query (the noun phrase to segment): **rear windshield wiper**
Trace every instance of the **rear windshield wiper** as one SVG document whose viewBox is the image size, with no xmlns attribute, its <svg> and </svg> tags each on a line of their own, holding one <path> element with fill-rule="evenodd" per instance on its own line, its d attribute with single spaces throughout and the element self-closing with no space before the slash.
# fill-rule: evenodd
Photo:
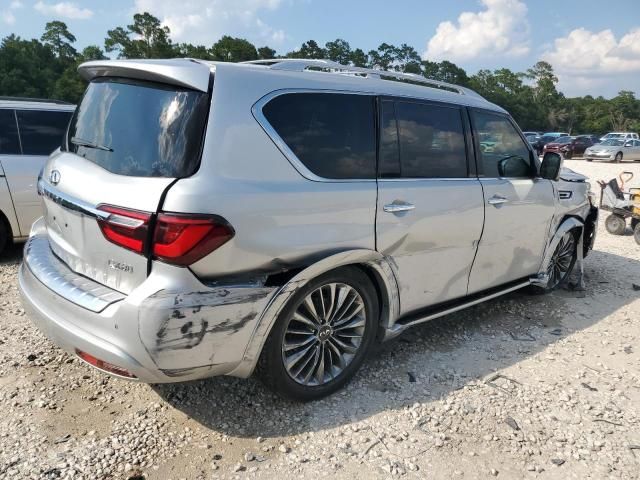
<svg viewBox="0 0 640 480">
<path fill-rule="evenodd" d="M 110 152 L 113 152 L 113 149 L 107 146 L 95 143 L 76 137 L 72 137 L 70 140 L 73 144 L 84 147 L 89 148 L 97 149 Z"/>
</svg>

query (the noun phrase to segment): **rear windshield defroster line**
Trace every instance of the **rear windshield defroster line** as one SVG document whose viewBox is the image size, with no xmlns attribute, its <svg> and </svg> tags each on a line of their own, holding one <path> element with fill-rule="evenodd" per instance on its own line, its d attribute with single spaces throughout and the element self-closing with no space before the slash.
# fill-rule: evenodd
<svg viewBox="0 0 640 480">
<path fill-rule="evenodd" d="M 129 176 L 179 178 L 191 176 L 198 169 L 207 118 L 210 96 L 205 93 L 170 85 L 122 78 L 99 78 L 90 83 L 71 121 L 66 142 L 66 149 L 98 165 L 112 173 Z"/>
</svg>

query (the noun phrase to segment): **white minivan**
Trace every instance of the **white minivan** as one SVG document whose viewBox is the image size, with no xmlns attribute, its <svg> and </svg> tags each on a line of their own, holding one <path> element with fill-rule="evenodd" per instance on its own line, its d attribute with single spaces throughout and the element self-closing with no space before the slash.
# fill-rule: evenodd
<svg viewBox="0 0 640 480">
<path fill-rule="evenodd" d="M 75 109 L 74 105 L 59 101 L 0 97 L 0 254 L 10 240 L 15 242 L 27 239 L 32 223 L 42 215 L 40 202 L 37 192 L 37 180 L 38 174 L 50 154 L 60 146 L 69 121 Z"/>
</svg>

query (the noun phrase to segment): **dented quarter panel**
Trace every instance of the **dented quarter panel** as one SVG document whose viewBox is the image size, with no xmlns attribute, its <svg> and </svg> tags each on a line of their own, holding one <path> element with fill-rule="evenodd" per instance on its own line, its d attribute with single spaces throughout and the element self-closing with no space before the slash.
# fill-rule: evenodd
<svg viewBox="0 0 640 480">
<path fill-rule="evenodd" d="M 248 377 L 254 370 L 265 342 L 274 324 L 289 298 L 300 288 L 316 277 L 336 268 L 349 265 L 361 265 L 375 275 L 377 285 L 382 297 L 381 308 L 381 329 L 386 330 L 392 327 L 400 313 L 400 300 L 396 278 L 389 259 L 376 251 L 364 249 L 356 249 L 331 255 L 317 262 L 300 272 L 277 291 L 272 297 L 266 308 L 262 313 L 245 351 L 242 362 L 230 375 L 241 377 Z"/>
<path fill-rule="evenodd" d="M 259 316 L 275 289 L 253 286 L 235 285 L 188 293 L 161 291 L 147 299 L 139 316 L 140 337 L 151 357 L 160 369 L 174 370 L 188 369 L 210 365 L 238 362 L 239 358 L 238 353 L 247 343 Z"/>
</svg>

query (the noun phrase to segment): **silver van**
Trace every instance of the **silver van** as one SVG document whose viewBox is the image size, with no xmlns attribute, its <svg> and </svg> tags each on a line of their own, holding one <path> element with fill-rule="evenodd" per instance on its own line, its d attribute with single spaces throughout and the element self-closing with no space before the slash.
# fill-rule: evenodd
<svg viewBox="0 0 640 480">
<path fill-rule="evenodd" d="M 15 242 L 24 241 L 27 237 L 34 221 L 42 215 L 42 208 L 37 193 L 37 184 L 38 173 L 42 168 L 50 153 L 59 147 L 74 109 L 73 105 L 63 102 L 26 98 L 0 97 L 0 254 L 11 241 Z"/>
<path fill-rule="evenodd" d="M 527 286 L 549 291 L 563 283 L 592 246 L 597 212 L 589 198 L 589 184 L 578 174 L 560 171 L 561 157 L 549 153 L 541 163 L 507 112 L 467 89 L 413 75 L 362 69 L 319 60 L 277 60 L 238 64 L 183 60 L 85 62 L 78 71 L 90 84 L 73 117 L 63 146 L 51 156 L 38 183 L 44 214 L 32 227 L 19 277 L 25 308 L 39 328 L 59 346 L 91 365 L 116 376 L 152 383 L 185 381 L 216 375 L 250 376 L 256 369 L 267 384 L 282 395 L 303 400 L 318 398 L 343 386 L 357 372 L 373 342 L 393 338 L 408 327 Z"/>
</svg>

